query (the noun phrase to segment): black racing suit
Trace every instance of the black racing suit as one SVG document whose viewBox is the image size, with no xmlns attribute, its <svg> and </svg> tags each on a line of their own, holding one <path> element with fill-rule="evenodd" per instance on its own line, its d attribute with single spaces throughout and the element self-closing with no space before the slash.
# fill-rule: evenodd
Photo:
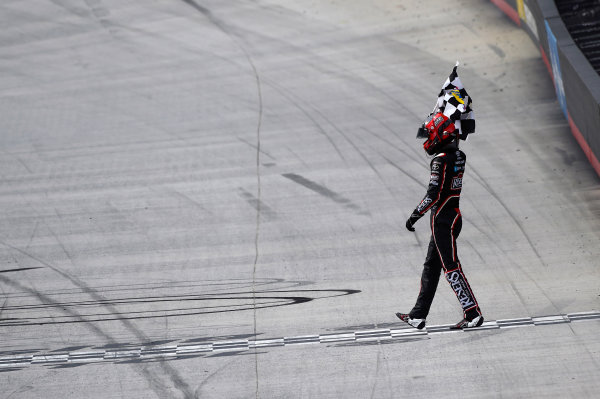
<svg viewBox="0 0 600 399">
<path fill-rule="evenodd" d="M 445 276 L 455 293 L 461 305 L 466 319 L 471 320 L 481 314 L 479 307 L 467 280 L 463 272 L 457 255 L 456 240 L 460 233 L 462 225 L 462 220 L 459 205 L 463 175 L 465 170 L 466 156 L 455 144 L 450 144 L 434 157 L 431 163 L 431 175 L 426 195 L 406 223 L 409 228 L 428 211 L 432 211 L 430 217 L 432 233 L 421 279 L 421 288 L 415 305 L 409 314 L 411 318 L 420 318 L 425 319 L 429 312 L 437 287 L 442 268 L 445 272 Z"/>
</svg>

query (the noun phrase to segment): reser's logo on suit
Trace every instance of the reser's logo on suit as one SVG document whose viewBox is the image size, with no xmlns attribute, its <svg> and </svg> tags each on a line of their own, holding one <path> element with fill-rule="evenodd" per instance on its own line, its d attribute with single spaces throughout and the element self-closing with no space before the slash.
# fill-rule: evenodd
<svg viewBox="0 0 600 399">
<path fill-rule="evenodd" d="M 451 285 L 452 289 L 454 290 L 459 301 L 463 309 L 466 309 L 476 304 L 469 294 L 465 283 L 461 275 L 458 271 L 454 271 L 446 275 L 447 280 Z"/>
</svg>

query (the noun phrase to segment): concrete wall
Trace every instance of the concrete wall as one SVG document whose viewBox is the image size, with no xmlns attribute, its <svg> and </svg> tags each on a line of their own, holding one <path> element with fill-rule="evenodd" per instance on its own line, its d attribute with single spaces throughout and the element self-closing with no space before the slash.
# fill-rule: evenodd
<svg viewBox="0 0 600 399">
<path fill-rule="evenodd" d="M 600 101 L 600 77 L 590 64 L 572 39 L 563 22 L 553 1 L 531 0 L 490 0 L 496 5 L 510 18 L 527 32 L 531 38 L 539 47 L 543 59 L 554 82 L 558 101 L 565 116 L 568 120 L 573 134 L 596 172 L 600 175 Z"/>
</svg>

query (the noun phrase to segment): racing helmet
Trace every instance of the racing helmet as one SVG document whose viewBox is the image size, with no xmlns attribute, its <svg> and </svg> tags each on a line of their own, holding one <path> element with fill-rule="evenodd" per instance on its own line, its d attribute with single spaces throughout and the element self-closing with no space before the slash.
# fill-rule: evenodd
<svg viewBox="0 0 600 399">
<path fill-rule="evenodd" d="M 423 144 L 424 149 L 429 155 L 433 155 L 439 152 L 439 150 L 459 137 L 458 134 L 459 132 L 453 121 L 443 114 L 439 112 L 435 114 L 432 114 L 424 121 L 417 134 L 417 138 L 426 138 L 426 140 Z"/>
</svg>

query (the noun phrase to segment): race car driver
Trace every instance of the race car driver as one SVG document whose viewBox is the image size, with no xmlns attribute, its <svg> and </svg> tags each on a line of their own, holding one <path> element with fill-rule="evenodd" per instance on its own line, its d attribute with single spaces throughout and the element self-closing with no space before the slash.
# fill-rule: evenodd
<svg viewBox="0 0 600 399">
<path fill-rule="evenodd" d="M 439 112 L 429 117 L 419 130 L 417 137 L 427 138 L 423 145 L 427 154 L 434 156 L 430 164 L 431 174 L 426 195 L 413 212 L 406 222 L 406 227 L 410 232 L 415 231 L 413 225 L 430 210 L 430 219 L 432 232 L 421 279 L 421 288 L 414 307 L 408 314 L 395 313 L 401 320 L 418 329 L 424 328 L 438 284 L 442 269 L 446 279 L 455 293 L 463 311 L 463 320 L 451 328 L 460 329 L 482 326 L 484 319 L 476 299 L 464 273 L 457 255 L 456 240 L 461 231 L 462 221 L 459 203 L 466 160 L 466 155 L 458 148 L 459 134 L 453 121 Z"/>
</svg>

